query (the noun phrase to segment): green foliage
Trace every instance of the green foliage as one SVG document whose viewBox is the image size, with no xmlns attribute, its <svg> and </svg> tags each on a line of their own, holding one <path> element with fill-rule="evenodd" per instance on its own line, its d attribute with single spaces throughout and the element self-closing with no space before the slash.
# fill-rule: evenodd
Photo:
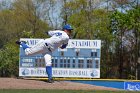
<svg viewBox="0 0 140 93">
<path fill-rule="evenodd" d="M 140 19 L 139 21 L 140 15 L 139 17 L 140 13 L 140 7 L 135 7 L 135 8 L 129 11 L 128 10 L 128 15 L 127 16 L 128 20 L 127 24 L 129 28 L 130 29 L 137 28 L 137 32 L 138 30 L 140 33 Z"/>
<path fill-rule="evenodd" d="M 18 49 L 19 50 L 14 43 L 17 40 L 19 40 L 19 38 L 44 38 L 47 36 L 43 33 L 49 29 L 49 28 L 48 24 L 39 18 L 36 13 L 36 8 L 33 3 L 32 0 L 18 0 L 14 2 L 13 5 L 12 9 L 4 9 L 0 11 L 0 47 L 0 76 L 18 76 L 18 73 L 19 53 Z"/>
<path fill-rule="evenodd" d="M 14 15 L 13 16 L 14 18 L 12 19 L 16 20 L 15 25 L 14 25 L 16 28 L 17 33 L 20 34 L 19 37 L 23 37 L 21 33 L 24 32 L 22 31 L 29 33 L 27 32 L 32 33 L 32 36 L 30 37 L 43 37 L 41 38 L 45 37 L 43 32 L 47 30 L 49 28 L 47 23 L 46 23 L 39 18 L 39 16 L 37 16 L 37 9 L 32 1 L 33 0 L 19 0 L 13 4 L 14 9 L 13 12 Z"/>
<path fill-rule="evenodd" d="M 0 59 L 0 76 L 6 77 L 8 76 L 12 77 L 10 76 L 18 76 L 18 66 L 19 62 L 18 58 L 20 58 L 18 56 L 19 52 L 17 47 L 13 46 L 13 44 L 6 44 L 4 48 L 0 50 L 0 56 L 1 54 Z"/>
<path fill-rule="evenodd" d="M 135 8 L 130 10 L 125 13 L 119 12 L 121 11 L 115 11 L 111 16 L 110 14 L 110 18 L 112 22 L 110 24 L 110 30 L 113 34 L 114 36 L 113 40 L 114 44 L 114 49 L 115 51 L 113 55 L 116 56 L 113 58 L 118 60 L 116 61 L 114 60 L 115 63 L 118 63 L 119 78 L 123 77 L 123 75 L 126 75 L 126 78 L 130 78 L 130 76 L 135 76 L 133 77 L 137 78 L 135 70 L 138 68 L 136 67 L 140 64 L 136 65 L 136 64 L 138 60 L 139 51 L 139 47 L 138 47 L 140 43 L 139 38 L 140 37 L 139 30 L 140 26 L 139 25 L 140 21 L 137 19 L 139 19 L 140 9 L 139 7 L 135 7 Z M 128 68 L 132 68 L 131 70 Z"/>
<path fill-rule="evenodd" d="M 15 39 L 15 37 L 19 39 L 19 38 L 23 37 L 40 37 L 44 38 L 45 37 L 44 32 L 48 30 L 49 28 L 48 24 L 39 18 L 36 13 L 37 10 L 32 1 L 33 0 L 19 0 L 15 2 L 14 1 L 13 8 L 14 9 L 8 10 L 4 10 L 0 11 L 0 28 L 1 34 L 0 34 L 3 38 L 1 38 L 1 40 L 2 42 L 6 42 L 12 38 L 14 37 Z M 25 32 L 26 33 L 31 33 L 30 36 L 28 36 L 29 34 L 26 36 Z M 7 37 L 7 39 L 3 39 L 6 37 Z M 6 43 L 2 43 L 4 44 Z M 1 46 L 2 48 L 2 45 Z"/>
<path fill-rule="evenodd" d="M 67 11 L 66 13 L 68 14 L 64 14 L 64 16 L 67 15 L 68 17 L 67 23 L 69 23 L 73 25 L 74 26 L 74 30 L 76 34 L 75 33 L 74 38 L 83 39 L 101 39 L 103 40 L 108 39 L 108 41 L 110 41 L 109 39 L 111 39 L 111 35 L 108 29 L 107 30 L 109 23 L 108 16 L 107 12 L 103 9 L 95 9 L 91 6 L 89 1 L 81 0 L 77 0 L 79 1 L 73 1 L 66 3 L 64 9 L 62 9 Z"/>
</svg>

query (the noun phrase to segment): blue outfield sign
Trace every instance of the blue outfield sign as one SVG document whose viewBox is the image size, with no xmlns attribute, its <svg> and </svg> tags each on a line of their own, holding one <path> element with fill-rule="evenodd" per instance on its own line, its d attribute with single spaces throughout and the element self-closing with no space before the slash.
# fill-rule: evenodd
<svg viewBox="0 0 140 93">
<path fill-rule="evenodd" d="M 124 88 L 125 90 L 136 91 L 140 91 L 140 82 L 124 82 Z"/>
</svg>

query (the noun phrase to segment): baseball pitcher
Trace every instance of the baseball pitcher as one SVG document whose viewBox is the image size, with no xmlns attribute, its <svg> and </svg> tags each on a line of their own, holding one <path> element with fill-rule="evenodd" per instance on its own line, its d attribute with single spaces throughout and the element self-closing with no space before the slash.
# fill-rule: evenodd
<svg viewBox="0 0 140 93">
<path fill-rule="evenodd" d="M 51 83 L 53 83 L 54 82 L 52 78 L 52 64 L 51 55 L 53 51 L 59 47 L 62 49 L 66 48 L 66 47 L 68 44 L 69 38 L 71 34 L 71 31 L 74 29 L 68 24 L 64 26 L 62 30 L 48 31 L 48 35 L 52 37 L 42 40 L 41 40 L 35 45 L 31 47 L 28 46 L 25 41 L 16 41 L 16 44 L 21 45 L 25 52 L 25 55 L 30 55 L 28 56 L 38 54 L 43 54 L 44 56 L 46 67 L 46 72 L 48 75 L 48 81 L 46 82 Z"/>
</svg>

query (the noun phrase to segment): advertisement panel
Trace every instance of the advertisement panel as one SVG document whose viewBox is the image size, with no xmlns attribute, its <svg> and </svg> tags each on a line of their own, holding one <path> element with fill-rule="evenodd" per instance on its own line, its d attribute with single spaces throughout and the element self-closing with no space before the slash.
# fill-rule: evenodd
<svg viewBox="0 0 140 93">
<path fill-rule="evenodd" d="M 53 68 L 53 77 L 76 77 L 91 78 L 96 78 L 100 77 L 100 73 L 99 69 L 73 69 L 59 68 Z M 46 77 L 47 75 L 45 69 L 46 68 L 20 68 L 19 71 L 20 72 L 19 75 L 21 76 L 25 76 L 23 77 L 28 76 L 33 76 L 42 77 Z"/>
<path fill-rule="evenodd" d="M 124 82 L 124 88 L 125 90 L 136 91 L 140 91 L 140 82 Z"/>
</svg>

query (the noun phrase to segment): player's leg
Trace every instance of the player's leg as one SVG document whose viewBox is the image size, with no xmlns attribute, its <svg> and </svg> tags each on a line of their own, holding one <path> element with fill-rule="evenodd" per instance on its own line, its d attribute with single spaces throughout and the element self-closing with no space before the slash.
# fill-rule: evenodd
<svg viewBox="0 0 140 93">
<path fill-rule="evenodd" d="M 47 47 L 46 46 L 44 42 L 44 40 L 40 40 L 37 44 L 31 47 L 28 46 L 28 44 L 27 46 L 25 42 L 21 41 L 17 41 L 16 43 L 22 46 L 25 52 L 25 55 L 31 55 L 43 53 L 45 52 Z"/>
<path fill-rule="evenodd" d="M 16 41 L 16 44 L 21 45 L 24 51 L 25 51 L 25 55 L 27 55 L 32 54 L 28 52 L 30 52 L 30 48 L 26 43 L 25 41 Z"/>
<path fill-rule="evenodd" d="M 46 72 L 48 75 L 48 83 L 53 83 L 54 82 L 52 78 L 52 62 L 51 55 L 50 54 L 46 54 L 44 55 L 46 67 Z"/>
</svg>

